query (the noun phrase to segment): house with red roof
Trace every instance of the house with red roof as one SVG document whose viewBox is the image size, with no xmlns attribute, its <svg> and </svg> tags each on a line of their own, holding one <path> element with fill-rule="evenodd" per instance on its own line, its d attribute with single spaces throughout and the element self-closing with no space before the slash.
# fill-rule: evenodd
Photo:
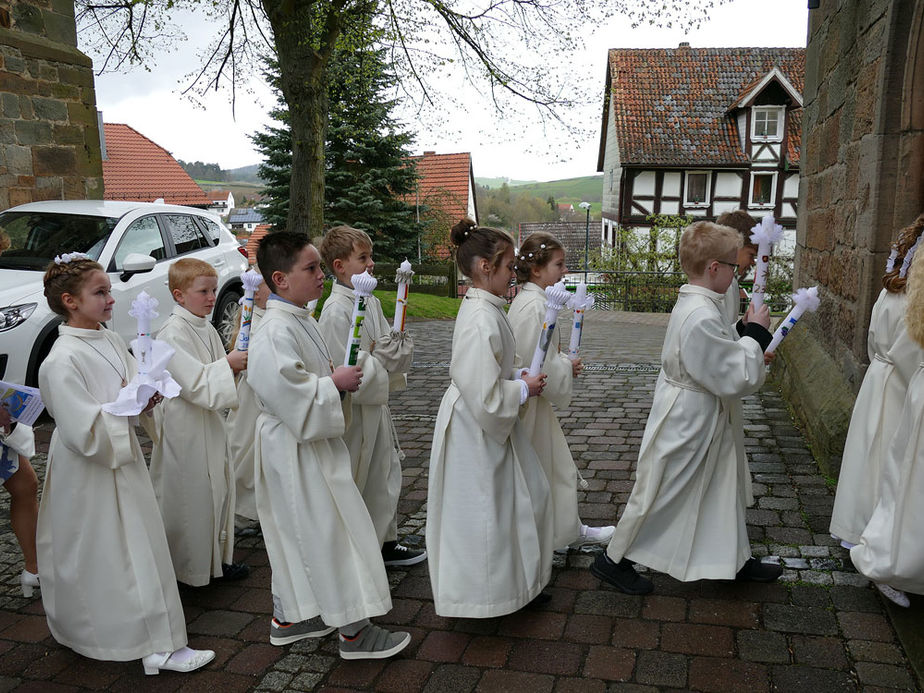
<svg viewBox="0 0 924 693">
<path fill-rule="evenodd" d="M 212 190 L 204 192 L 210 201 L 210 205 L 208 209 L 215 212 L 221 216 L 227 216 L 231 211 L 235 209 L 235 200 L 232 192 L 227 190 Z"/>
<path fill-rule="evenodd" d="M 184 205 L 207 209 L 211 203 L 210 199 L 177 162 L 170 153 L 128 125 L 104 123 L 102 148 L 103 158 L 104 199 L 152 202 L 161 199 L 168 204 Z"/>
<path fill-rule="evenodd" d="M 804 48 L 691 48 L 687 42 L 674 49 L 615 49 L 609 50 L 597 170 L 603 173 L 602 241 L 614 245 L 617 228 L 650 228 L 649 215 L 683 215 L 712 220 L 723 212 L 743 208 L 757 219 L 770 212 L 784 228 L 794 229 L 797 214 L 805 58 Z"/>
<path fill-rule="evenodd" d="M 448 239 L 449 231 L 453 225 L 466 216 L 477 222 L 477 208 L 475 196 L 475 181 L 470 153 L 438 154 L 434 151 L 426 151 L 420 156 L 409 157 L 409 161 L 414 163 L 419 177 L 417 187 L 414 193 L 405 197 L 405 202 L 418 208 L 422 217 L 429 219 L 431 223 L 427 234 L 435 246 L 435 254 L 444 259 L 449 257 Z"/>
</svg>

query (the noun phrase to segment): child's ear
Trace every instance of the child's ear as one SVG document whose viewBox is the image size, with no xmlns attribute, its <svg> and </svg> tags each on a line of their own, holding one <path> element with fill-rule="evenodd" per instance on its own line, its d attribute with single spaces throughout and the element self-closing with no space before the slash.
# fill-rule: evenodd
<svg viewBox="0 0 924 693">
<path fill-rule="evenodd" d="M 331 264 L 334 274 L 338 275 L 343 273 L 344 267 L 344 262 L 342 258 L 338 258 L 333 260 Z"/>
<path fill-rule="evenodd" d="M 183 290 L 177 288 L 172 290 L 171 293 L 173 297 L 174 301 L 182 305 L 184 298 L 184 294 Z"/>
<path fill-rule="evenodd" d="M 77 310 L 77 302 L 75 298 L 72 294 L 68 293 L 62 293 L 61 298 L 61 302 L 67 310 L 72 311 Z"/>
<path fill-rule="evenodd" d="M 287 278 L 285 273 L 277 270 L 272 273 L 271 278 L 273 282 L 275 289 L 283 289 L 287 288 Z"/>
</svg>

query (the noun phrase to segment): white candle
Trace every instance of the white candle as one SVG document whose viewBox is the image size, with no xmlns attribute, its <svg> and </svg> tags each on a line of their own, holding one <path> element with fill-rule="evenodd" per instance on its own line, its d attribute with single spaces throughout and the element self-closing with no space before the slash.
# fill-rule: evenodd
<svg viewBox="0 0 924 693">
<path fill-rule="evenodd" d="M 144 376 L 149 373 L 151 366 L 152 349 L 151 328 L 151 321 L 159 315 L 156 311 L 159 301 L 143 291 L 133 300 L 129 315 L 137 319 L 137 340 L 136 344 L 137 350 L 136 358 L 138 365 L 138 374 Z"/>
<path fill-rule="evenodd" d="M 820 302 L 817 286 L 809 288 L 801 288 L 792 296 L 794 305 L 790 312 L 775 330 L 771 341 L 765 352 L 773 353 L 780 343 L 805 312 L 812 312 L 816 310 Z"/>
<path fill-rule="evenodd" d="M 356 365 L 360 348 L 360 331 L 365 315 L 365 299 L 370 297 L 377 284 L 377 280 L 366 272 L 359 274 L 352 275 L 351 282 L 353 286 L 354 302 L 351 324 L 351 331 L 347 343 L 343 366 L 351 366 Z"/>
<path fill-rule="evenodd" d="M 783 228 L 774 222 L 774 217 L 770 214 L 766 214 L 760 224 L 754 226 L 750 238 L 751 242 L 758 246 L 755 270 L 755 276 L 751 298 L 751 303 L 757 311 L 763 304 L 769 266 L 769 258 L 774 244 L 780 241 L 783 237 Z"/>
<path fill-rule="evenodd" d="M 569 349 L 569 356 L 573 360 L 578 358 L 582 334 L 584 319 L 584 313 L 593 306 L 595 296 L 587 294 L 587 286 L 586 282 L 582 281 L 577 285 L 575 294 L 570 298 L 569 303 L 573 310 L 573 321 L 570 338 Z"/>
<path fill-rule="evenodd" d="M 255 292 L 263 280 L 261 274 L 251 269 L 242 273 L 241 278 L 244 290 L 241 317 L 241 322 L 235 347 L 239 351 L 247 351 L 249 346 L 249 339 L 252 323 L 252 318 Z"/>
<path fill-rule="evenodd" d="M 570 293 L 565 289 L 563 282 L 545 288 L 546 300 L 546 312 L 544 321 L 529 369 L 529 376 L 535 376 L 539 374 L 548 351 L 559 311 L 565 306 L 571 297 Z"/>
<path fill-rule="evenodd" d="M 405 328 L 407 304 L 408 294 L 413 275 L 412 266 L 406 258 L 401 264 L 396 274 L 397 292 L 393 329 L 397 332 L 403 332 Z"/>
</svg>

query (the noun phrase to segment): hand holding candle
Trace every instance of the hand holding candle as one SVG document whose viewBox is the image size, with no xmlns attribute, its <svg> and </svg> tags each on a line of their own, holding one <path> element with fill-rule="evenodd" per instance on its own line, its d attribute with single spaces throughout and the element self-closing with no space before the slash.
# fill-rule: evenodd
<svg viewBox="0 0 924 693">
<path fill-rule="evenodd" d="M 360 331 L 365 315 L 365 300 L 370 297 L 377 284 L 377 280 L 367 272 L 352 275 L 351 282 L 353 286 L 354 302 L 351 324 L 351 331 L 347 343 L 344 362 L 343 366 L 352 366 L 356 365 L 360 348 Z"/>
<path fill-rule="evenodd" d="M 575 294 L 571 297 L 568 303 L 573 310 L 573 321 L 570 338 L 569 349 L 569 357 L 573 360 L 578 358 L 582 334 L 585 311 L 591 309 L 594 303 L 594 295 L 587 295 L 587 287 L 586 282 L 582 281 L 577 285 Z"/>
<path fill-rule="evenodd" d="M 393 324 L 394 331 L 399 332 L 403 332 L 405 328 L 408 293 L 409 289 L 414 273 L 411 265 L 406 258 L 398 268 L 395 280 L 397 284 L 397 294 Z"/>
<path fill-rule="evenodd" d="M 765 353 L 773 353 L 780 343 L 805 312 L 813 312 L 818 308 L 820 301 L 818 294 L 818 286 L 809 288 L 800 288 L 792 297 L 794 305 L 790 312 L 780 325 L 776 329 Z"/>
<path fill-rule="evenodd" d="M 774 244 L 778 243 L 783 237 L 783 227 L 775 223 L 774 217 L 770 214 L 766 214 L 760 224 L 754 226 L 750 238 L 751 242 L 759 246 L 756 258 L 755 277 L 751 297 L 751 301 L 757 309 L 763 305 L 769 266 L 769 258 Z"/>
<path fill-rule="evenodd" d="M 242 272 L 241 278 L 244 291 L 244 295 L 242 300 L 241 321 L 237 339 L 235 349 L 239 351 L 246 352 L 249 346 L 249 339 L 251 330 L 254 301 L 254 296 L 257 289 L 263 280 L 261 274 L 252 269 Z"/>
<path fill-rule="evenodd" d="M 571 297 L 570 293 L 566 290 L 562 281 L 556 284 L 546 287 L 546 312 L 544 321 L 529 369 L 529 376 L 539 375 L 548 351 L 559 311 L 567 304 Z"/>
</svg>

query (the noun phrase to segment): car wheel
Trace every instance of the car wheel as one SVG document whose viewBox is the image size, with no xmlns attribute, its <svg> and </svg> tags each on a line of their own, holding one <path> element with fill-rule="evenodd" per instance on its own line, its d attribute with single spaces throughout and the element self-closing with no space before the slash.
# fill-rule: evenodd
<svg viewBox="0 0 924 693">
<path fill-rule="evenodd" d="M 227 290 L 222 296 L 213 313 L 213 323 L 227 351 L 233 348 L 232 340 L 236 334 L 238 324 L 239 302 L 242 297 L 242 290 L 238 287 L 234 287 Z"/>
</svg>

